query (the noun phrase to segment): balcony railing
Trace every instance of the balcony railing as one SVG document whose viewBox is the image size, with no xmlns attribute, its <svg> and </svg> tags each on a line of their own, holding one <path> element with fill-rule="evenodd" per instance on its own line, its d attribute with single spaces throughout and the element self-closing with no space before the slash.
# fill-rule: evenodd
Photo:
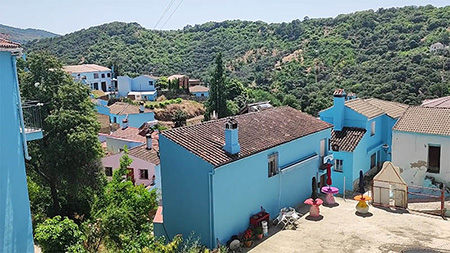
<svg viewBox="0 0 450 253">
<path fill-rule="evenodd" d="M 25 130 L 26 133 L 38 132 L 42 131 L 42 127 L 41 110 L 42 103 L 40 103 L 36 101 L 27 101 L 23 103 L 22 102 L 22 107 L 23 115 Z"/>
</svg>

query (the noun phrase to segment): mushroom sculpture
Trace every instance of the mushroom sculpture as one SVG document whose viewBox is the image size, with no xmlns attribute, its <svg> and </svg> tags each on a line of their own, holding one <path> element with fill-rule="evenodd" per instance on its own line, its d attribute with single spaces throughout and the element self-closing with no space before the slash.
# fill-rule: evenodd
<svg viewBox="0 0 450 253">
<path fill-rule="evenodd" d="M 327 165 L 327 182 L 326 180 L 327 186 L 321 187 L 321 191 L 326 194 L 325 202 L 329 205 L 333 205 L 335 204 L 335 200 L 333 195 L 339 192 L 339 189 L 335 187 L 332 187 L 331 170 L 331 165 L 329 162 Z"/>
<path fill-rule="evenodd" d="M 359 193 L 361 193 L 353 198 L 358 201 L 357 206 L 356 204 L 356 209 L 358 213 L 364 214 L 368 213 L 369 209 L 369 206 L 366 201 L 370 201 L 372 199 L 370 196 L 364 195 L 365 191 L 364 186 L 364 182 L 363 173 L 364 172 L 360 171 L 359 188 Z"/>
<path fill-rule="evenodd" d="M 320 212 L 319 207 L 323 202 L 319 197 L 318 199 L 317 186 L 317 182 L 315 177 L 313 177 L 312 180 L 312 191 L 311 198 L 307 199 L 304 203 L 310 205 L 310 216 L 313 217 L 318 217 L 320 216 Z"/>
</svg>

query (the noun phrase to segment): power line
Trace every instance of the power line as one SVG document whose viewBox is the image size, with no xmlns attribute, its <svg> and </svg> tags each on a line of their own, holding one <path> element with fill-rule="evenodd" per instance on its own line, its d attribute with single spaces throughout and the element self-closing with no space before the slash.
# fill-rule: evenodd
<svg viewBox="0 0 450 253">
<path fill-rule="evenodd" d="M 171 18 L 173 15 L 177 10 L 183 1 L 183 0 L 180 1 L 180 2 L 176 7 L 169 17 L 165 22 L 161 28 L 162 30 L 164 27 Z"/>
<path fill-rule="evenodd" d="M 162 14 L 154 27 L 155 28 L 156 28 L 163 18 L 167 13 L 168 11 L 171 7 L 175 1 L 176 0 L 171 0 L 166 8 Z"/>
</svg>

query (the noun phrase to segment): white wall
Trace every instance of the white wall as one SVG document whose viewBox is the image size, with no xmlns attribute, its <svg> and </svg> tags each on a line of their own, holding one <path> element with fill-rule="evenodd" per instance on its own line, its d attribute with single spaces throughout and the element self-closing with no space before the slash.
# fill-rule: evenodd
<svg viewBox="0 0 450 253">
<path fill-rule="evenodd" d="M 443 136 L 395 131 L 393 132 L 392 151 L 392 160 L 394 164 L 404 170 L 401 175 L 409 185 L 411 181 L 418 180 L 409 177 L 421 174 L 425 174 L 447 184 L 450 184 L 450 136 Z M 420 165 L 420 161 L 425 162 L 425 166 L 427 166 L 428 160 L 428 144 L 440 145 L 441 149 L 440 159 L 440 173 L 421 173 Z"/>
<path fill-rule="evenodd" d="M 130 164 L 129 168 L 133 168 L 134 170 L 134 176 L 136 185 L 143 184 L 148 187 L 152 182 L 152 176 L 155 175 L 155 165 L 151 163 L 132 156 L 128 156 L 134 161 Z M 120 166 L 120 159 L 124 153 L 120 153 L 115 155 L 109 156 L 102 158 L 102 161 L 103 167 L 112 167 L 113 171 L 119 168 Z M 145 179 L 140 179 L 140 169 L 147 169 L 149 178 L 147 180 Z"/>
</svg>

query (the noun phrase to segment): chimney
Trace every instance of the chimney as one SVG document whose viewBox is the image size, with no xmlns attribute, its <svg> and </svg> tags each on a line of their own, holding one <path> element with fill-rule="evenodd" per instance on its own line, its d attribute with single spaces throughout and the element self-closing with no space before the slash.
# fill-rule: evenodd
<svg viewBox="0 0 450 253">
<path fill-rule="evenodd" d="M 151 150 L 152 148 L 152 140 L 151 133 L 147 133 L 149 134 L 146 134 L 146 148 L 147 150 Z"/>
<path fill-rule="evenodd" d="M 232 118 L 228 118 L 225 124 L 225 144 L 223 148 L 227 153 L 231 155 L 235 155 L 239 153 L 240 151 L 240 147 L 238 139 L 238 124 L 236 120 Z"/>
<path fill-rule="evenodd" d="M 334 130 L 337 131 L 341 131 L 343 127 L 344 121 L 345 102 L 346 98 L 346 94 L 344 90 L 345 89 L 338 89 L 333 92 L 334 101 L 333 111 L 334 115 Z"/>
<path fill-rule="evenodd" d="M 140 103 L 139 109 L 139 113 L 144 113 L 145 108 L 144 103 L 142 100 Z"/>
<path fill-rule="evenodd" d="M 128 118 L 127 120 L 126 118 L 122 120 L 122 129 L 126 129 L 128 126 Z"/>
</svg>

